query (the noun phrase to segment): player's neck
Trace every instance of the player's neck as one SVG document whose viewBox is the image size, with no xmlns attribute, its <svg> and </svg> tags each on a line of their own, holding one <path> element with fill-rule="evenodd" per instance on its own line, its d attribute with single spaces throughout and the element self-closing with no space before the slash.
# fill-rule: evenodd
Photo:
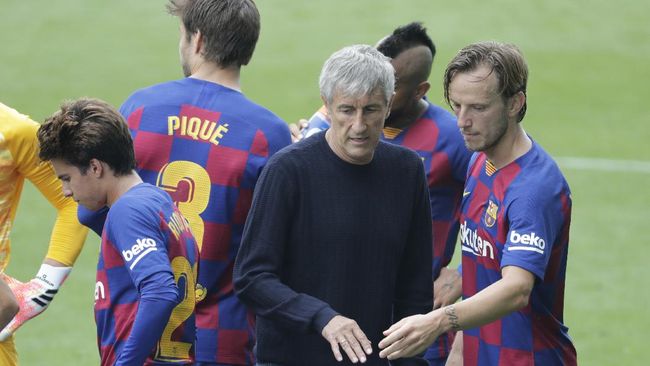
<svg viewBox="0 0 650 366">
<path fill-rule="evenodd" d="M 416 105 L 410 110 L 404 112 L 401 116 L 397 116 L 394 119 L 388 118 L 385 123 L 385 127 L 389 127 L 394 128 L 403 129 L 407 128 L 418 120 L 428 108 L 428 103 L 424 99 L 420 99 Z"/>
<path fill-rule="evenodd" d="M 240 68 L 235 66 L 224 68 L 222 68 L 215 64 L 206 62 L 201 65 L 190 77 L 215 83 L 241 92 L 240 79 Z"/>
<path fill-rule="evenodd" d="M 518 123 L 511 127 L 495 146 L 485 151 L 487 157 L 496 169 L 500 169 L 514 161 L 530 150 L 532 146 L 532 142 L 520 124 Z"/>
<path fill-rule="evenodd" d="M 124 194 L 129 190 L 135 186 L 143 182 L 139 175 L 134 171 L 126 175 L 117 177 L 113 176 L 113 182 L 106 182 L 110 185 L 110 189 L 107 193 L 107 205 L 110 207 L 114 203 Z"/>
</svg>

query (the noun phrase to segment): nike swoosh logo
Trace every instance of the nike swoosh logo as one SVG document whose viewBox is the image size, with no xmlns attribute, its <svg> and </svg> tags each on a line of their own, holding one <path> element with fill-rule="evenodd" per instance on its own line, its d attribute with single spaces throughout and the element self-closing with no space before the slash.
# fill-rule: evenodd
<svg viewBox="0 0 650 366">
<path fill-rule="evenodd" d="M 472 191 L 464 191 L 463 193 L 463 197 L 464 197 L 468 196 L 471 192 Z"/>
</svg>

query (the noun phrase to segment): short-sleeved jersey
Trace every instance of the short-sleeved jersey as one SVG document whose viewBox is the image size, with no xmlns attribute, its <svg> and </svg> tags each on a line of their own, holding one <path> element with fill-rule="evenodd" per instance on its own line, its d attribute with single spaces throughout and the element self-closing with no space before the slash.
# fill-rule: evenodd
<svg viewBox="0 0 650 366">
<path fill-rule="evenodd" d="M 471 152 L 465 147 L 463 139 L 456 125 L 456 118 L 446 110 L 427 101 L 428 106 L 425 112 L 412 124 L 406 128 L 400 129 L 384 127 L 380 140 L 412 149 L 418 153 L 424 163 L 431 204 L 433 224 L 433 273 L 435 279 L 438 275 L 441 268 L 448 265 L 453 256 L 459 225 L 459 210 L 463 187 Z M 319 131 L 329 128 L 327 111 L 324 106 L 310 118 L 308 126 L 303 130 L 303 136 L 308 137 Z"/>
<path fill-rule="evenodd" d="M 196 309 L 197 340 L 196 345 L 196 361 L 235 364 L 253 364 L 254 333 L 251 324 L 253 318 L 235 296 L 232 285 L 232 269 L 239 246 L 246 217 L 251 204 L 253 190 L 260 173 L 271 155 L 291 143 L 290 132 L 285 122 L 268 110 L 252 102 L 240 92 L 211 82 L 192 78 L 187 78 L 157 85 L 135 92 L 122 106 L 120 110 L 127 120 L 133 136 L 138 172 L 145 182 L 157 185 L 168 193 L 190 223 L 200 250 L 200 259 L 198 280 L 200 293 Z"/>
<path fill-rule="evenodd" d="M 139 286 L 143 280 L 157 272 L 169 272 L 173 274 L 181 295 L 181 301 L 174 309 L 159 341 L 147 360 L 146 365 L 188 364 L 193 361 L 191 351 L 195 336 L 194 308 L 198 250 L 189 226 L 168 195 L 158 188 L 146 183 L 142 183 L 132 188 L 119 198 L 109 210 L 102 235 L 95 290 L 95 315 L 101 360 L 101 365 L 113 365 L 123 348 L 133 326 L 139 303 Z"/>
<path fill-rule="evenodd" d="M 568 184 L 554 161 L 537 143 L 533 142 L 532 148 L 525 154 L 506 166 L 498 170 L 488 161 L 484 153 L 475 153 L 472 158 L 462 201 L 460 234 L 463 257 L 463 297 L 468 298 L 501 279 L 501 269 L 506 266 L 517 266 L 535 274 L 535 283 L 527 306 L 484 326 L 464 331 L 464 365 L 576 365 L 576 352 L 563 321 L 564 291 L 571 211 L 571 198 Z"/>
<path fill-rule="evenodd" d="M 6 267 L 9 261 L 10 253 L 10 233 L 17 209 L 25 178 L 31 181 L 44 196 L 57 210 L 57 218 L 52 231 L 47 257 L 54 259 L 66 265 L 73 265 L 84 243 L 87 229 L 80 225 L 76 216 L 77 204 L 70 198 L 65 198 L 62 193 L 61 183 L 56 176 L 51 164 L 41 162 L 38 156 L 38 149 L 37 132 L 39 125 L 27 117 L 0 102 L 0 271 Z"/>
</svg>

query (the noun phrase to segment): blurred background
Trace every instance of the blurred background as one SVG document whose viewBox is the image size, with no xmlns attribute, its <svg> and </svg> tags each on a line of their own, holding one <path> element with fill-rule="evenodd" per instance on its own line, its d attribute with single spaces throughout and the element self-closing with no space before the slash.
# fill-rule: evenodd
<svg viewBox="0 0 650 366">
<path fill-rule="evenodd" d="M 577 347 L 579 362 L 584 365 L 646 365 L 644 348 L 650 323 L 650 272 L 643 252 L 650 242 L 648 228 L 650 221 L 650 110 L 648 106 L 650 74 L 650 3 L 642 0 L 612 1 L 521 1 L 349 0 L 311 1 L 257 0 L 262 19 L 262 31 L 252 63 L 243 69 L 242 88 L 247 96 L 270 109 L 290 123 L 311 115 L 320 105 L 317 79 L 324 59 L 343 46 L 358 43 L 373 44 L 396 27 L 415 20 L 424 22 L 438 49 L 431 78 L 430 101 L 443 105 L 441 79 L 446 64 L 461 47 L 478 40 L 496 40 L 516 43 L 529 62 L 528 111 L 523 127 L 558 161 L 572 188 L 574 205 L 565 300 L 565 322 Z M 40 122 L 65 100 L 82 96 L 98 97 L 118 106 L 136 89 L 182 76 L 178 56 L 178 20 L 165 12 L 165 1 L 83 1 L 3 0 L 0 15 L 0 101 Z M 72 274 L 47 312 L 18 331 L 16 340 L 22 365 L 90 365 L 99 363 L 92 306 L 99 238 L 91 234 Z M 12 235 L 12 260 L 6 272 L 24 281 L 33 278 L 45 253 L 54 211 L 30 184 L 26 186 Z"/>
</svg>

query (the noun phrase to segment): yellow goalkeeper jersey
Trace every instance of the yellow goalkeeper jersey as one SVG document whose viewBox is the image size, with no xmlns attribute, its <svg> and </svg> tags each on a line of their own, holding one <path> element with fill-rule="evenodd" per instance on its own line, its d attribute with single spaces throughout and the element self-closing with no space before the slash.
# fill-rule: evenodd
<svg viewBox="0 0 650 366">
<path fill-rule="evenodd" d="M 5 105 L 0 102 L 0 271 L 4 271 L 9 261 L 10 255 L 10 233 L 17 209 L 25 178 L 31 181 L 43 195 L 57 210 L 57 217 L 51 235 L 47 257 L 72 267 L 79 254 L 85 239 L 88 230 L 77 221 L 77 204 L 70 198 L 65 198 L 62 193 L 61 184 L 55 174 L 51 164 L 41 162 L 38 156 L 38 143 L 36 135 L 39 125 L 28 117 Z M 22 208 L 27 210 L 29 215 L 30 208 Z"/>
</svg>

